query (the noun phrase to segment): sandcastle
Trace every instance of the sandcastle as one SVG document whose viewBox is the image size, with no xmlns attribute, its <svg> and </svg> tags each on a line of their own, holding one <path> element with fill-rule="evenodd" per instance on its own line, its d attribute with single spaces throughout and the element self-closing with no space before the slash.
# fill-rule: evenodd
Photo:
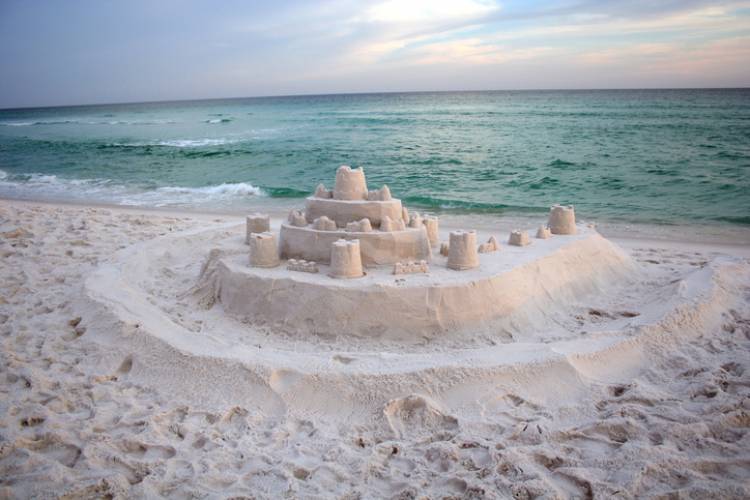
<svg viewBox="0 0 750 500">
<path fill-rule="evenodd" d="M 250 259 L 238 261 L 217 252 L 216 291 L 226 313 L 254 322 L 315 331 L 339 331 L 343 328 L 351 334 L 402 337 L 420 331 L 447 331 L 505 319 L 548 293 L 545 288 L 552 281 L 563 287 L 591 276 L 590 265 L 602 251 L 608 252 L 607 243 L 591 228 L 576 225 L 573 207 L 552 205 L 547 223 L 538 228 L 533 245 L 527 230 L 514 230 L 509 235 L 506 248 L 500 245 L 497 235 L 456 228 L 441 234 L 437 216 L 407 210 L 386 185 L 369 190 L 363 168 L 338 167 L 332 190 L 320 183 L 304 203 L 304 208 L 291 210 L 276 234 L 272 232 L 268 215 L 255 213 L 246 218 L 245 237 Z M 529 268 L 534 276 L 545 275 L 545 280 L 532 280 L 519 287 Z M 309 307 L 290 308 L 285 305 L 301 300 L 311 302 Z M 584 265 L 586 270 L 578 274 L 565 271 Z"/>
</svg>

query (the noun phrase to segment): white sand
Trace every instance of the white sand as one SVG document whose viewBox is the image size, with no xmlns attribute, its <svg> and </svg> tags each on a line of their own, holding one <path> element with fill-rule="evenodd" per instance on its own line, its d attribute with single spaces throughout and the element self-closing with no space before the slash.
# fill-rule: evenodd
<svg viewBox="0 0 750 500">
<path fill-rule="evenodd" d="M 414 344 L 350 338 L 344 332 L 330 336 L 277 333 L 227 317 L 218 303 L 208 310 L 202 293 L 189 293 L 209 249 L 220 239 L 244 237 L 244 218 L 0 201 L 0 335 L 3 345 L 0 367 L 0 497 L 131 497 L 136 496 L 302 498 L 444 497 L 493 498 L 643 497 L 746 498 L 750 496 L 750 267 L 747 248 L 618 239 L 640 268 L 627 283 L 564 308 L 555 307 L 524 324 L 468 339 L 435 338 Z"/>
</svg>

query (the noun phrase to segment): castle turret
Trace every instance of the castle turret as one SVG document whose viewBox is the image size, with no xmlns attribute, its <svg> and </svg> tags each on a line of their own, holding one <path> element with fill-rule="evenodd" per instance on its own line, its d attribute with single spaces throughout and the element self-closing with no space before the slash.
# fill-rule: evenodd
<svg viewBox="0 0 750 500">
<path fill-rule="evenodd" d="M 510 234 L 508 244 L 514 246 L 525 246 L 531 244 L 528 233 L 526 231 L 518 230 L 513 230 Z"/>
<path fill-rule="evenodd" d="M 358 239 L 350 240 L 340 239 L 331 245 L 330 270 L 329 275 L 334 278 L 358 278 L 364 275 L 363 270 L 360 249 L 360 243 Z"/>
<path fill-rule="evenodd" d="M 429 242 L 432 247 L 436 247 L 439 243 L 439 229 L 438 218 L 434 216 L 425 216 L 422 221 L 426 228 Z"/>
<path fill-rule="evenodd" d="M 572 205 L 569 206 L 553 205 L 550 210 L 548 225 L 552 234 L 565 235 L 571 235 L 576 234 L 575 211 Z"/>
<path fill-rule="evenodd" d="M 536 235 L 536 238 L 541 239 L 547 239 L 551 237 L 551 232 L 549 228 L 543 225 L 538 228 Z"/>
<path fill-rule="evenodd" d="M 337 170 L 333 195 L 333 199 L 340 200 L 368 200 L 368 191 L 364 172 L 363 168 L 352 169 L 348 166 L 342 166 Z"/>
<path fill-rule="evenodd" d="M 476 231 L 466 231 L 460 230 L 449 233 L 449 246 L 447 267 L 456 270 L 464 270 L 474 268 L 479 265 L 479 261 L 477 252 L 476 235 Z"/>
<path fill-rule="evenodd" d="M 268 214 L 255 213 L 246 217 L 246 243 L 250 244 L 250 237 L 252 233 L 261 233 L 270 231 L 270 219 Z"/>
<path fill-rule="evenodd" d="M 279 263 L 279 258 L 275 234 L 268 232 L 263 233 L 252 233 L 250 239 L 250 265 L 254 267 L 276 267 Z"/>
</svg>

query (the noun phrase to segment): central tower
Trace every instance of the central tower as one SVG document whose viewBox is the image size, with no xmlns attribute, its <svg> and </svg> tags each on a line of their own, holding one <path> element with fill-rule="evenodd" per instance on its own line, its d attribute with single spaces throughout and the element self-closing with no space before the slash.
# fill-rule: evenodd
<svg viewBox="0 0 750 500">
<path fill-rule="evenodd" d="M 306 199 L 304 212 L 296 210 L 291 213 L 286 223 L 281 226 L 279 247 L 282 258 L 302 259 L 325 263 L 330 263 L 332 244 L 340 239 L 359 240 L 363 265 L 387 265 L 402 261 L 421 260 L 431 260 L 431 248 L 427 230 L 420 217 L 416 215 L 410 219 L 400 200 L 392 198 L 388 185 L 373 191 L 368 190 L 364 171 L 361 167 L 354 169 L 348 166 L 342 166 L 337 170 L 334 188 L 330 191 L 320 184 L 314 194 Z"/>
</svg>

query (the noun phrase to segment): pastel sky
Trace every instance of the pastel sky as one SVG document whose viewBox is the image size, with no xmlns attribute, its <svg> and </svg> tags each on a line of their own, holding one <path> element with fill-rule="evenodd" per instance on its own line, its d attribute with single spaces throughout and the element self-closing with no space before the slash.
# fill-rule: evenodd
<svg viewBox="0 0 750 500">
<path fill-rule="evenodd" d="M 750 87 L 750 1 L 653 0 L 617 1 L 569 0 L 417 0 L 245 1 L 145 0 L 112 1 L 0 0 L 0 107 L 272 95 L 391 91 L 576 88 Z"/>
</svg>

